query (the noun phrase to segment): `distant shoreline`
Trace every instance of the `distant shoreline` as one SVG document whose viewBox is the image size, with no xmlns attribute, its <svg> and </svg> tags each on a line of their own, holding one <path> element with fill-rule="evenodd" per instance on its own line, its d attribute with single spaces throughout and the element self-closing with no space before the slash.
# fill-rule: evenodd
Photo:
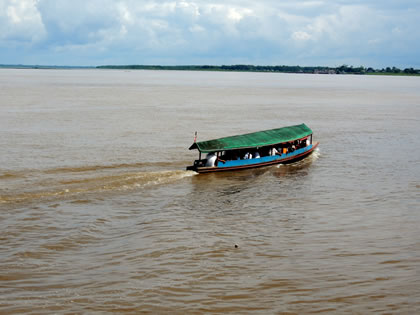
<svg viewBox="0 0 420 315">
<path fill-rule="evenodd" d="M 232 72 L 251 72 L 274 73 L 286 73 L 309 74 L 343 74 L 366 75 L 416 76 L 420 76 L 420 69 L 407 68 L 401 69 L 394 67 L 388 67 L 380 69 L 375 69 L 370 67 L 366 68 L 362 66 L 356 67 L 344 65 L 337 67 L 311 66 L 288 66 L 284 65 L 280 66 L 229 65 L 216 66 L 212 65 L 183 65 L 173 66 L 151 65 L 113 65 L 91 66 L 56 66 L 34 65 L 0 65 L 0 69 L 104 69 L 127 70 L 167 70 L 190 71 L 209 71 Z"/>
<path fill-rule="evenodd" d="M 94 66 L 59 66 L 53 65 L 55 66 L 41 65 L 30 65 L 10 64 L 12 65 L 6 64 L 0 64 L 0 69 L 95 69 L 98 67 Z"/>
<path fill-rule="evenodd" d="M 186 65 L 172 66 L 150 65 L 102 65 L 95 68 L 102 69 L 137 70 L 167 70 L 190 71 L 212 71 L 235 72 L 248 72 L 283 73 L 323 74 L 344 74 L 367 75 L 389 75 L 412 76 L 420 76 L 420 69 L 406 68 L 402 70 L 395 67 L 388 67 L 381 69 L 366 68 L 362 66 L 360 67 L 356 67 L 344 65 L 339 67 L 330 67 L 316 66 L 312 67 L 290 66 L 265 66 L 243 65 L 224 65 L 220 66 L 202 65 Z"/>
</svg>

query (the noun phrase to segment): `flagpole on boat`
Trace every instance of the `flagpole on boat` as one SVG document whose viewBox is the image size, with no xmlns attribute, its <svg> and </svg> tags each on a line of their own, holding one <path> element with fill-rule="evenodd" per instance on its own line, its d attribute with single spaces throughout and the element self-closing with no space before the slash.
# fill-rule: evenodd
<svg viewBox="0 0 420 315">
<path fill-rule="evenodd" d="M 196 143 L 197 139 L 197 131 L 195 131 L 194 139 L 194 143 Z M 201 152 L 199 149 L 199 160 L 201 160 Z"/>
</svg>

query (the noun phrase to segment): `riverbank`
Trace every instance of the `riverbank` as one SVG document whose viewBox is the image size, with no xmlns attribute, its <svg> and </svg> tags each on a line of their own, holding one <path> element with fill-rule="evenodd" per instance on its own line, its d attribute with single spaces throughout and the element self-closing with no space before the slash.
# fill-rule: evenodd
<svg viewBox="0 0 420 315">
<path fill-rule="evenodd" d="M 217 71 L 240 72 L 254 72 L 289 73 L 330 74 L 346 74 L 369 75 L 389 75 L 420 76 L 420 69 L 406 68 L 402 70 L 395 67 L 388 67 L 380 69 L 366 68 L 362 66 L 358 67 L 347 66 L 345 65 L 338 67 L 309 66 L 305 67 L 297 66 L 265 66 L 243 65 L 224 65 L 220 66 L 208 65 L 180 65 L 174 66 L 152 65 L 102 65 L 95 68 L 102 69 L 139 70 L 167 70 L 190 71 Z"/>
<path fill-rule="evenodd" d="M 224 65 L 220 66 L 208 65 L 178 65 L 174 66 L 152 65 L 112 65 L 90 66 L 78 66 L 22 65 L 0 65 L 0 69 L 58 69 L 62 70 L 69 69 L 105 69 L 128 70 L 165 70 L 188 71 L 209 71 L 232 72 L 257 72 L 280 73 L 315 74 L 343 74 L 366 75 L 408 76 L 420 76 L 420 69 L 409 68 L 401 69 L 394 67 L 388 67 L 380 69 L 375 69 L 371 68 L 346 66 L 334 67 L 312 66 L 305 67 L 297 66 L 265 66 L 243 65 Z"/>
</svg>

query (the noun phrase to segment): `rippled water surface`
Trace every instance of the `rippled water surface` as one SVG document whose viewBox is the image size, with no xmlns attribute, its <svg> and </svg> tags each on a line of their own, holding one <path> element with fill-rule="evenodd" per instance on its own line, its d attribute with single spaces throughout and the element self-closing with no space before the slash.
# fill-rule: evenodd
<svg viewBox="0 0 420 315">
<path fill-rule="evenodd" d="M 0 313 L 195 313 L 269 314 L 274 313 L 371 313 L 412 314 L 420 312 L 420 77 L 393 77 L 197 72 L 74 70 L 0 70 Z M 308 158 L 296 164 L 220 174 L 199 175 L 184 170 L 198 155 L 188 150 L 196 130 L 201 140 L 303 123 L 314 131 L 314 140 L 320 141 L 319 149 Z"/>
</svg>

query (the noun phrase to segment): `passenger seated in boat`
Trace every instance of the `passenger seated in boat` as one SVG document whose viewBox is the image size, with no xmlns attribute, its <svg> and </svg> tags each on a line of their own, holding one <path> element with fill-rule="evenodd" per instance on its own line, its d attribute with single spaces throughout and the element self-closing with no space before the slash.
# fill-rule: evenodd
<svg viewBox="0 0 420 315">
<path fill-rule="evenodd" d="M 274 147 L 272 147 L 269 152 L 269 155 L 272 156 L 276 155 L 278 152 L 278 150 Z"/>
<path fill-rule="evenodd" d="M 305 147 L 305 143 L 304 140 L 299 140 L 298 147 L 299 149 Z"/>
<path fill-rule="evenodd" d="M 244 156 L 244 159 L 249 159 L 250 157 L 249 158 L 250 154 L 249 152 L 246 152 Z"/>
<path fill-rule="evenodd" d="M 223 153 L 222 151 L 222 155 L 218 158 L 218 161 L 225 163 L 227 161 L 225 160 L 229 160 L 233 159 L 230 157 L 232 157 L 232 153 L 228 152 L 229 151 L 224 151 Z"/>
<path fill-rule="evenodd" d="M 260 155 L 258 151 L 255 152 L 255 157 L 253 158 L 260 158 Z"/>
<path fill-rule="evenodd" d="M 208 153 L 206 157 L 206 162 L 205 166 L 208 167 L 214 167 L 216 162 L 217 157 L 214 152 L 210 152 L 212 153 Z"/>
</svg>

